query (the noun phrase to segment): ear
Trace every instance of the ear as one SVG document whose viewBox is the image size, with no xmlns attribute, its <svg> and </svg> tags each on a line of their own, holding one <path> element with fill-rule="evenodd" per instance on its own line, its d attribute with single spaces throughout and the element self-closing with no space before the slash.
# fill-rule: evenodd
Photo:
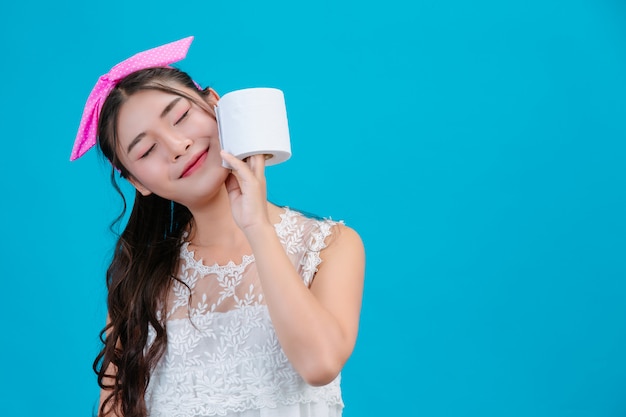
<svg viewBox="0 0 626 417">
<path fill-rule="evenodd" d="M 149 195 L 153 193 L 145 187 L 137 180 L 133 177 L 129 175 L 128 180 L 136 189 L 139 192 L 144 196 L 148 196 Z"/>
<path fill-rule="evenodd" d="M 210 94 L 215 100 L 219 100 L 219 98 L 220 98 L 218 94 L 214 89 L 210 88 L 209 89 Z"/>
<path fill-rule="evenodd" d="M 207 101 L 212 105 L 216 105 L 219 100 L 220 97 L 219 96 L 215 90 L 211 88 L 208 88 L 209 92 L 209 93 L 207 96 Z"/>
</svg>

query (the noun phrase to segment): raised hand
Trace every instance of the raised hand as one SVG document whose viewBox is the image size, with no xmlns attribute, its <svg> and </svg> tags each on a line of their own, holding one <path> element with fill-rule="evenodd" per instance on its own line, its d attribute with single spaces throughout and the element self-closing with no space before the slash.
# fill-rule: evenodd
<svg viewBox="0 0 626 417">
<path fill-rule="evenodd" d="M 265 155 L 253 155 L 242 161 L 222 149 L 221 154 L 222 158 L 232 167 L 231 173 L 226 180 L 226 185 L 231 205 L 233 216 L 237 224 L 244 232 L 248 232 L 256 226 L 258 226 L 270 224 L 267 206 L 265 170 Z"/>
</svg>

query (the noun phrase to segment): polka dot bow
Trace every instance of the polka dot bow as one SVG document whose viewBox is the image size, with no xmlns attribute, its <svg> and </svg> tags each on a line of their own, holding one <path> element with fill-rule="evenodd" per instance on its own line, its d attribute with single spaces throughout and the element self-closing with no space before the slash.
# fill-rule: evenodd
<svg viewBox="0 0 626 417">
<path fill-rule="evenodd" d="M 184 59 L 193 39 L 193 35 L 186 38 L 145 51 L 139 53 L 123 61 L 112 68 L 108 73 L 101 76 L 92 90 L 87 100 L 69 161 L 76 160 L 96 144 L 98 120 L 102 106 L 108 95 L 121 79 L 134 72 L 143 69 L 157 67 L 164 67 Z"/>
</svg>

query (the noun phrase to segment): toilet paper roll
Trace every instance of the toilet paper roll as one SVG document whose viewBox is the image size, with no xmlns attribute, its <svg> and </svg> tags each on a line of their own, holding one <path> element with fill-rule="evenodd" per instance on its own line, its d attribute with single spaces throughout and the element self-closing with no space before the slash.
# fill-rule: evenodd
<svg viewBox="0 0 626 417">
<path fill-rule="evenodd" d="M 284 94 L 281 90 L 273 88 L 249 88 L 230 92 L 221 97 L 215 107 L 218 129 L 222 148 L 240 159 L 257 154 L 266 154 L 266 166 L 274 165 L 285 161 L 291 157 L 290 139 Z M 232 167 L 223 160 L 223 166 L 227 168 Z"/>
</svg>

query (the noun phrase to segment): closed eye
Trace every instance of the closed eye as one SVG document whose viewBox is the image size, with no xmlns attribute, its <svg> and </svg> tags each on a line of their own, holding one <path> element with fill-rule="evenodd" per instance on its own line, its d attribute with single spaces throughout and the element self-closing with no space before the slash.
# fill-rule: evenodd
<svg viewBox="0 0 626 417">
<path fill-rule="evenodd" d="M 141 155 L 140 159 L 142 159 L 148 156 L 152 151 L 155 148 L 156 144 L 154 144 L 142 155 Z"/>
<path fill-rule="evenodd" d="M 175 126 L 177 125 L 184 120 L 187 116 L 189 112 L 189 108 L 174 124 Z"/>
</svg>

